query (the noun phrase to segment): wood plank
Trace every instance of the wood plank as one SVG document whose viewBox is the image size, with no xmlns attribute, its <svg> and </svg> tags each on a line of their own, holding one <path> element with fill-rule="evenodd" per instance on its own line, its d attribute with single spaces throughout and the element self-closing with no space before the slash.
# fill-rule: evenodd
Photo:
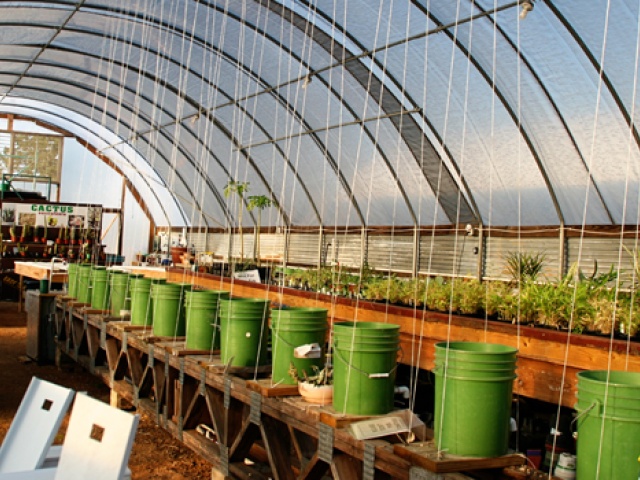
<svg viewBox="0 0 640 480">
<path fill-rule="evenodd" d="M 294 480 L 295 476 L 291 464 L 291 439 L 286 424 L 276 420 L 268 416 L 262 416 L 260 430 L 262 435 L 262 439 L 266 449 L 273 474 L 276 480 Z"/>
<path fill-rule="evenodd" d="M 372 418 L 372 416 L 360 415 L 349 415 L 336 412 L 331 406 L 325 406 L 320 413 L 320 422 L 335 428 L 346 428 L 352 423 L 365 420 Z"/>
<path fill-rule="evenodd" d="M 50 279 L 54 283 L 66 283 L 68 276 L 66 270 L 62 268 L 59 268 L 59 264 L 52 268 L 52 262 L 30 262 L 14 261 L 14 272 L 19 275 L 27 277 L 36 280 Z"/>
<path fill-rule="evenodd" d="M 205 354 L 219 355 L 220 351 L 218 350 L 208 351 L 210 350 L 206 350 L 186 349 L 186 341 L 178 340 L 180 338 L 186 338 L 184 337 L 171 337 L 176 339 L 165 343 L 164 342 L 159 344 L 159 347 L 169 351 L 173 355 L 179 356 L 196 355 L 207 355 Z M 167 337 L 150 337 L 146 340 L 153 344 L 156 339 L 169 338 Z"/>
<path fill-rule="evenodd" d="M 363 471 L 362 462 L 347 455 L 343 454 L 339 454 L 334 457 L 331 466 L 331 472 L 333 475 L 334 480 L 360 480 L 363 476 Z"/>
<path fill-rule="evenodd" d="M 320 480 L 324 477 L 330 466 L 325 463 L 319 459 L 317 452 L 306 465 L 303 469 L 299 476 L 299 480 Z"/>
<path fill-rule="evenodd" d="M 271 379 L 259 379 L 248 381 L 246 385 L 248 389 L 259 393 L 264 397 L 271 397 L 292 396 L 299 395 L 298 387 L 297 385 L 273 384 L 272 383 Z"/>
<path fill-rule="evenodd" d="M 443 452 L 439 452 L 432 442 L 422 442 L 424 443 L 406 445 L 398 444 L 393 446 L 393 450 L 395 454 L 415 465 L 435 473 L 447 473 L 462 472 L 471 470 L 492 469 L 497 469 L 512 466 L 523 465 L 526 461 L 524 456 L 516 454 L 508 455 L 492 458 L 479 458 L 456 456 L 447 454 Z"/>
</svg>

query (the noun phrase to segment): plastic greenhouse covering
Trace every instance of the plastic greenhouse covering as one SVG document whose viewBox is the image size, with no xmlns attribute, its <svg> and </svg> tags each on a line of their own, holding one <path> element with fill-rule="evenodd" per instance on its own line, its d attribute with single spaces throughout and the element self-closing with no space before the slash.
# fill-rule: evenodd
<svg viewBox="0 0 640 480">
<path fill-rule="evenodd" d="M 238 206 L 223 194 L 228 182 L 249 182 L 251 195 L 265 195 L 274 203 L 262 213 L 262 226 L 433 226 L 466 223 L 501 226 L 638 224 L 640 190 L 640 141 L 637 126 L 640 3 L 627 0 L 600 2 L 538 0 L 378 1 L 236 0 L 155 0 L 55 1 L 0 1 L 0 114 L 15 114 L 61 128 L 92 146 L 126 176 L 147 206 L 156 225 L 228 228 L 238 224 Z M 254 212 L 245 218 L 245 224 L 256 224 Z"/>
</svg>

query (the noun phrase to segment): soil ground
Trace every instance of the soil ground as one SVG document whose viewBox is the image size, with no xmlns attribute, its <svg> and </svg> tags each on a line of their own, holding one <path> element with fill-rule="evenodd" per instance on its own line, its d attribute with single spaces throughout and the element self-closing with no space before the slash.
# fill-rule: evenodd
<svg viewBox="0 0 640 480">
<path fill-rule="evenodd" d="M 0 301 L 0 442 L 3 440 L 30 381 L 35 376 L 80 391 L 85 391 L 92 397 L 109 402 L 109 389 L 99 378 L 92 375 L 76 364 L 66 365 L 61 370 L 53 365 L 39 365 L 26 357 L 26 314 L 17 312 L 17 303 L 13 302 Z M 211 478 L 211 465 L 184 446 L 163 429 L 157 426 L 152 418 L 142 414 L 129 463 L 133 479 L 156 479 L 169 480 Z M 62 443 L 68 417 L 56 438 L 55 443 Z"/>
</svg>

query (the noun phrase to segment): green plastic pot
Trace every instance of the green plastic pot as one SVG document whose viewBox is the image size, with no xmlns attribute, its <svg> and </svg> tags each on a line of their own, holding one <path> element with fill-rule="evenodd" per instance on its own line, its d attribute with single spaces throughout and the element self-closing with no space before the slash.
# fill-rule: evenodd
<svg viewBox="0 0 640 480">
<path fill-rule="evenodd" d="M 188 291 L 185 295 L 186 342 L 186 348 L 194 350 L 216 350 L 220 348 L 219 320 L 218 321 L 219 299 L 229 297 L 229 292 L 223 291 L 199 290 L 201 291 Z"/>
<path fill-rule="evenodd" d="M 131 305 L 131 324 L 141 326 L 149 326 L 153 324 L 153 311 L 151 307 L 150 291 L 152 283 L 166 283 L 165 279 L 153 279 L 145 277 L 142 275 L 132 275 L 130 277 Z"/>
<path fill-rule="evenodd" d="M 575 407 L 578 413 L 577 420 L 577 477 L 581 480 L 602 480 L 606 479 L 627 480 L 637 480 L 639 471 L 638 459 L 640 455 L 640 373 L 634 372 L 600 370 L 578 372 L 578 401 Z"/>
<path fill-rule="evenodd" d="M 381 415 L 390 412 L 393 408 L 395 377 L 399 344 L 399 325 L 373 322 L 344 322 L 334 325 L 333 340 L 334 390 L 333 407 L 337 412 L 358 415 Z"/>
<path fill-rule="evenodd" d="M 109 274 L 110 300 L 110 312 L 112 316 L 118 317 L 122 317 L 125 312 L 129 312 L 131 308 L 129 284 L 129 274 L 126 272 L 118 270 L 111 270 Z"/>
<path fill-rule="evenodd" d="M 442 342 L 435 345 L 435 406 L 434 439 L 439 450 L 444 450 L 451 454 L 474 457 L 496 457 L 507 454 L 510 422 L 513 382 L 516 377 L 515 372 L 517 349 L 506 345 L 471 342 Z"/>
<path fill-rule="evenodd" d="M 267 365 L 268 361 L 267 353 L 268 347 L 268 330 L 267 326 L 270 308 L 269 300 L 261 299 L 233 298 L 231 299 L 220 299 L 220 321 L 221 361 L 225 364 L 229 363 L 233 366 L 252 367 Z"/>
<path fill-rule="evenodd" d="M 163 337 L 181 337 L 185 336 L 186 331 L 185 324 L 186 326 L 184 303 L 185 292 L 191 290 L 192 286 L 189 284 L 173 283 L 152 283 L 150 293 L 152 309 L 153 325 L 153 335 Z"/>
<path fill-rule="evenodd" d="M 78 292 L 78 275 L 79 265 L 76 263 L 68 263 L 68 295 L 72 298 L 77 298 Z"/>
<path fill-rule="evenodd" d="M 91 268 L 91 264 L 82 264 L 78 266 L 77 281 L 77 286 L 76 297 L 79 302 L 86 304 L 91 304 L 91 291 L 90 286 Z"/>
<path fill-rule="evenodd" d="M 106 310 L 109 308 L 109 294 L 108 273 L 105 266 L 94 266 L 91 270 L 90 284 L 91 286 L 91 307 L 95 309 Z"/>
<path fill-rule="evenodd" d="M 303 370 L 312 375 L 314 366 L 322 368 L 325 361 L 325 353 L 324 348 L 327 329 L 327 309 L 317 308 L 290 308 L 273 310 L 271 314 L 272 348 L 272 382 L 278 384 L 294 384 L 298 382 L 289 375 L 290 364 L 294 365 L 301 374 Z M 295 358 L 294 349 L 299 346 L 316 343 L 322 347 L 322 352 L 318 358 Z"/>
</svg>

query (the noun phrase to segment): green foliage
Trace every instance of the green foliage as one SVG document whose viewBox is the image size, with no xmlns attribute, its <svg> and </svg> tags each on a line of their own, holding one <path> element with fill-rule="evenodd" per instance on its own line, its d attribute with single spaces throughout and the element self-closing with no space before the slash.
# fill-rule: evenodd
<svg viewBox="0 0 640 480">
<path fill-rule="evenodd" d="M 265 195 L 261 195 L 259 196 L 251 196 L 247 197 L 248 202 L 247 207 L 248 210 L 251 211 L 256 208 L 260 210 L 260 211 L 271 206 L 273 201 Z M 247 185 L 248 187 L 248 182 Z"/>
<path fill-rule="evenodd" d="M 322 368 L 312 364 L 312 374 L 310 375 L 304 370 L 300 373 L 295 365 L 290 361 L 289 374 L 294 381 L 309 383 L 317 386 L 322 385 L 331 385 L 333 382 L 333 370 L 330 366 L 326 365 Z"/>
<path fill-rule="evenodd" d="M 228 198 L 232 195 L 236 195 L 239 197 L 238 214 L 238 224 L 240 236 L 241 261 L 244 261 L 244 246 L 242 224 L 243 205 L 242 200 L 244 198 L 244 194 L 248 192 L 249 188 L 249 182 L 242 182 L 229 180 L 223 191 L 225 198 Z"/>
<path fill-rule="evenodd" d="M 505 256 L 506 266 L 506 271 L 511 277 L 514 282 L 519 283 L 523 283 L 536 281 L 541 273 L 543 268 L 546 256 L 542 253 L 510 252 Z"/>
</svg>

